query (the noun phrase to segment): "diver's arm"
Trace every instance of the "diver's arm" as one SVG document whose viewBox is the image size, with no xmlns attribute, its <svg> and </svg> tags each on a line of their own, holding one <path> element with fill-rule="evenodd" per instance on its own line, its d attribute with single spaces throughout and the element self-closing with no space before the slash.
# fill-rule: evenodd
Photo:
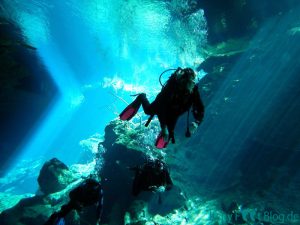
<svg viewBox="0 0 300 225">
<path fill-rule="evenodd" d="M 193 92 L 193 102 L 192 109 L 193 115 L 195 119 L 195 124 L 196 122 L 199 126 L 202 121 L 204 116 L 204 106 L 200 96 L 200 94 L 198 90 L 198 85 L 195 85 Z"/>
<path fill-rule="evenodd" d="M 74 209 L 73 203 L 71 200 L 70 202 L 66 204 L 61 207 L 60 211 L 56 212 L 53 213 L 49 218 L 44 225 L 53 225 L 60 224 L 61 219 L 63 221 L 64 221 L 64 217 L 67 216 L 67 215 L 70 211 Z"/>
</svg>

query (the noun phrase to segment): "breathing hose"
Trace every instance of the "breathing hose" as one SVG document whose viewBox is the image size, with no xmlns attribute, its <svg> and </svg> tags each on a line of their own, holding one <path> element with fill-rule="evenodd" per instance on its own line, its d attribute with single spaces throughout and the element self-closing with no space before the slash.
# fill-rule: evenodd
<svg viewBox="0 0 300 225">
<path fill-rule="evenodd" d="M 160 83 L 163 88 L 164 86 L 161 81 L 161 78 L 164 73 L 172 70 L 176 71 L 178 69 L 168 69 L 164 71 L 160 74 L 159 79 L 159 83 Z"/>
</svg>

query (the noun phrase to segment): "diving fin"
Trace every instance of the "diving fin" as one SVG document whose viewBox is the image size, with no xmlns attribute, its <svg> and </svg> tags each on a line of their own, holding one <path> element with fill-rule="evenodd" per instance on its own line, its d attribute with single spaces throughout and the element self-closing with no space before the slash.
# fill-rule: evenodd
<svg viewBox="0 0 300 225">
<path fill-rule="evenodd" d="M 125 120 L 129 121 L 130 120 L 135 116 L 139 109 L 141 105 L 141 103 L 139 97 L 139 96 L 130 104 L 121 112 L 119 116 L 121 120 Z"/>
<path fill-rule="evenodd" d="M 162 149 L 167 147 L 168 143 L 168 141 L 165 141 L 163 136 L 162 133 L 162 131 L 157 138 L 155 144 L 155 145 L 158 149 Z"/>
<path fill-rule="evenodd" d="M 147 121 L 145 125 L 145 127 L 149 127 L 148 126 L 153 118 L 154 116 L 155 115 L 150 115 L 150 116 Z"/>
</svg>

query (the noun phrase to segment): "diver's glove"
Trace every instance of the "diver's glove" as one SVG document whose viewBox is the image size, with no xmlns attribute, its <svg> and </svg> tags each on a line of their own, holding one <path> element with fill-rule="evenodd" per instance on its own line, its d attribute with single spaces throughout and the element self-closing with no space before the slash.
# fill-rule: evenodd
<svg viewBox="0 0 300 225">
<path fill-rule="evenodd" d="M 195 133 L 200 123 L 200 122 L 198 123 L 197 121 L 195 122 L 190 123 L 185 135 L 187 137 L 191 137 L 191 135 Z"/>
<path fill-rule="evenodd" d="M 196 122 L 192 122 L 190 125 L 190 130 L 191 134 L 194 134 L 196 131 L 200 123 Z"/>
</svg>

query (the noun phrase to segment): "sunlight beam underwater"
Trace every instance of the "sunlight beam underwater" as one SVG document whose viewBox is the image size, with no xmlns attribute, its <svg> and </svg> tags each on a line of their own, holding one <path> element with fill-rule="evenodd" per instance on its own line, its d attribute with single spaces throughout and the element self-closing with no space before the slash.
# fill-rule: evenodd
<svg viewBox="0 0 300 225">
<path fill-rule="evenodd" d="M 248 147 L 247 140 L 255 138 L 257 134 L 261 129 L 270 134 L 270 139 L 272 134 L 277 135 L 279 134 L 276 129 L 267 131 L 266 122 L 266 116 L 270 117 L 269 111 L 274 115 L 281 113 L 277 108 L 283 109 L 293 107 L 297 104 L 297 99 L 284 100 L 285 93 L 289 92 L 289 87 L 297 81 L 296 72 L 298 62 L 295 62 L 291 59 L 297 59 L 300 50 L 295 37 L 288 34 L 290 27 L 291 21 L 295 21 L 294 14 L 288 14 L 279 19 L 273 18 L 267 21 L 261 29 L 252 40 L 247 50 L 229 73 L 225 81 L 207 107 L 207 114 L 214 115 L 214 111 L 220 113 L 212 119 L 208 117 L 209 123 L 204 122 L 196 135 L 193 139 L 197 139 L 201 138 L 203 141 L 196 143 L 200 146 L 210 145 L 210 151 L 218 152 L 218 156 L 216 161 L 208 173 L 206 183 L 214 183 L 215 190 L 226 178 L 232 169 L 238 167 L 238 162 L 235 157 Z M 287 109 L 279 122 L 277 121 L 278 127 L 288 121 L 287 115 L 289 113 Z M 209 177 L 214 177 L 219 172 L 220 180 L 213 180 Z M 214 144 L 204 143 L 208 140 L 214 140 Z M 222 164 L 222 171 L 218 170 Z M 296 11 L 300 11 L 298 7 Z M 221 125 L 223 129 L 219 129 Z M 282 145 L 285 143 L 277 143 Z"/>
<path fill-rule="evenodd" d="M 84 97 L 80 90 L 80 87 L 74 75 L 59 53 L 54 46 L 48 46 L 39 48 L 39 53 L 44 62 L 47 67 L 50 74 L 59 90 L 59 95 L 52 107 L 45 113 L 43 118 L 40 121 L 36 128 L 22 148 L 22 151 L 16 159 L 16 163 L 24 158 L 42 156 L 47 152 L 51 150 L 51 145 L 55 139 L 60 133 L 76 111 L 84 99 Z"/>
</svg>

